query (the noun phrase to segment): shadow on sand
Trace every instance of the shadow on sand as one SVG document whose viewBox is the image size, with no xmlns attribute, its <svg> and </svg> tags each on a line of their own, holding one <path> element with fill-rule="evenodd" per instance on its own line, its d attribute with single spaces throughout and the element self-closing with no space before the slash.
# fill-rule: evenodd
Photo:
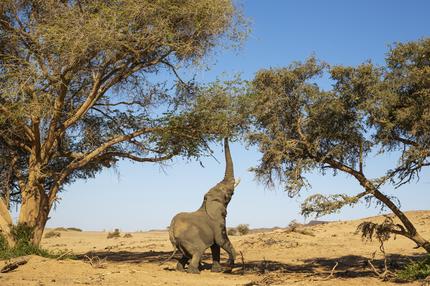
<svg viewBox="0 0 430 286">
<path fill-rule="evenodd" d="M 244 258 L 243 264 L 239 255 L 232 275 L 251 274 L 267 274 L 272 272 L 301 274 L 305 276 L 325 277 L 331 273 L 335 265 L 338 264 L 333 272 L 333 277 L 344 278 L 369 277 L 375 277 L 375 273 L 371 269 L 368 264 L 369 257 L 351 255 L 331 258 L 327 258 L 321 257 L 309 259 L 304 259 L 296 264 L 284 263 L 278 261 L 264 260 L 257 260 L 249 261 Z M 90 252 L 78 256 L 78 259 L 85 260 L 89 257 L 97 257 L 110 262 L 125 263 L 154 263 L 159 264 L 167 261 L 173 252 L 155 251 L 140 252 L 118 251 L 99 251 L 97 252 Z M 421 255 L 406 256 L 397 254 L 387 255 L 387 264 L 390 271 L 397 270 L 410 261 L 416 261 L 424 257 Z M 211 268 L 211 257 L 208 252 L 203 256 L 202 263 L 202 270 Z M 371 262 L 377 268 L 382 269 L 385 262 L 381 259 L 376 259 Z M 180 255 L 178 252 L 170 261 L 174 261 L 180 259 Z M 174 268 L 163 266 L 165 270 L 172 270 Z M 227 261 L 224 256 L 221 261 Z"/>
</svg>

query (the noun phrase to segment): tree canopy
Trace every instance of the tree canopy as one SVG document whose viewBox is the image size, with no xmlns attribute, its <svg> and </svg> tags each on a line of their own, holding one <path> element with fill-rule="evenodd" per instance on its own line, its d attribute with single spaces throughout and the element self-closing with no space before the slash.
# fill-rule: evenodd
<svg viewBox="0 0 430 286">
<path fill-rule="evenodd" d="M 376 66 L 370 62 L 364 63 L 356 67 L 340 66 L 331 66 L 312 58 L 303 63 L 295 63 L 285 68 L 260 70 L 252 81 L 247 102 L 252 105 L 249 117 L 253 127 L 248 135 L 249 142 L 258 146 L 262 154 L 261 162 L 254 170 L 258 178 L 270 185 L 278 182 L 284 185 L 292 197 L 309 185 L 305 177 L 309 171 L 318 170 L 325 174 L 327 170 L 333 170 L 335 174 L 340 171 L 352 176 L 363 187 L 363 191 L 355 195 L 339 194 L 328 196 L 317 194 L 306 199 L 302 206 L 302 214 L 307 215 L 314 214 L 318 216 L 335 212 L 345 205 L 352 205 L 364 198 L 368 199 L 375 198 L 379 203 L 393 211 L 401 221 L 403 225 L 391 223 L 384 225 L 385 233 L 389 232 L 403 235 L 413 240 L 420 246 L 430 252 L 430 244 L 417 233 L 416 229 L 400 209 L 394 198 L 382 192 L 379 187 L 385 183 L 390 182 L 398 186 L 409 181 L 420 172 L 421 168 L 428 165 L 429 148 L 428 133 L 430 94 L 430 39 L 425 39 L 416 42 L 397 44 L 388 52 L 385 66 Z M 384 176 L 377 178 L 369 178 L 365 171 L 366 160 L 371 151 L 384 153 L 396 150 L 400 152 L 398 164 L 387 170 Z M 318 86 L 317 81 L 324 72 L 331 76 L 332 88 L 326 91 Z"/>
<path fill-rule="evenodd" d="M 43 1 L 7 0 L 0 3 L 0 170 L 3 180 L 0 189 L 4 199 L 0 201 L 1 216 L 8 218 L 7 210 L 11 201 L 22 204 L 18 223 L 36 229 L 33 242 L 38 243 L 50 210 L 64 185 L 78 179 L 92 177 L 103 168 L 112 166 L 119 159 L 123 158 L 141 162 L 160 162 L 178 155 L 190 157 L 200 155 L 207 149 L 207 143 L 217 131 L 191 111 L 192 104 L 183 100 L 184 89 L 192 96 L 192 86 L 182 81 L 177 71 L 178 67 L 202 63 L 215 46 L 233 46 L 239 44 L 246 33 L 245 25 L 240 13 L 229 0 L 202 1 L 150 0 L 95 0 Z M 158 79 L 159 73 L 175 75 L 178 88 Z M 5 233 L 10 218 L 0 223 L 0 227 Z"/>
</svg>

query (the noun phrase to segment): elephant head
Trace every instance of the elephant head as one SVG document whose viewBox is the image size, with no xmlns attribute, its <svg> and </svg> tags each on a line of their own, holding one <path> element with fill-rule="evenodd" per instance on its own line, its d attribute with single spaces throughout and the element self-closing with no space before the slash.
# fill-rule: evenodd
<svg viewBox="0 0 430 286">
<path fill-rule="evenodd" d="M 226 210 L 228 203 L 229 203 L 234 192 L 234 189 L 237 185 L 235 181 L 233 168 L 233 164 L 231 156 L 227 137 L 224 140 L 224 149 L 226 165 L 224 179 L 212 188 L 205 194 L 204 201 L 204 206 L 206 211 L 210 218 L 214 220 L 223 220 L 226 216 Z"/>
</svg>

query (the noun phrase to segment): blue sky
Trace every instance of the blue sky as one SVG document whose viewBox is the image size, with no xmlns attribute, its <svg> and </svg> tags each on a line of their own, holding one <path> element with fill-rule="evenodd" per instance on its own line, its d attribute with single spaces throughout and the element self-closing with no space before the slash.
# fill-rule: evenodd
<svg viewBox="0 0 430 286">
<path fill-rule="evenodd" d="M 367 60 L 382 64 L 389 45 L 395 42 L 405 42 L 430 36 L 430 1 L 424 0 L 397 1 L 379 0 L 346 1 L 342 0 L 313 1 L 250 0 L 242 2 L 244 13 L 252 21 L 252 32 L 241 51 L 220 51 L 211 58 L 210 70 L 195 70 L 198 79 L 205 82 L 213 80 L 224 73 L 229 74 L 241 73 L 248 80 L 261 68 L 286 66 L 293 61 L 302 61 L 314 53 L 318 58 L 332 64 L 355 65 Z M 108 230 L 119 228 L 124 231 L 144 230 L 165 228 L 176 213 L 182 211 L 193 211 L 200 206 L 204 193 L 222 178 L 224 170 L 223 157 L 220 146 L 213 146 L 220 164 L 211 158 L 202 158 L 203 169 L 199 163 L 176 159 L 164 166 L 122 161 L 117 168 L 104 171 L 93 180 L 81 181 L 67 187 L 58 206 L 51 214 L 47 227 L 66 226 L 78 227 L 88 230 Z M 236 176 L 242 178 L 228 209 L 227 225 L 232 226 L 245 222 L 252 227 L 286 226 L 293 219 L 304 220 L 299 213 L 299 206 L 306 196 L 316 193 L 346 193 L 353 194 L 360 191 L 360 187 L 352 178 L 342 175 L 335 176 L 313 173 L 308 176 L 312 189 L 295 198 L 290 198 L 279 188 L 270 191 L 254 180 L 253 174 L 247 170 L 258 163 L 260 154 L 252 148 L 248 150 L 241 144 L 235 143 L 232 148 Z M 424 170 L 418 183 L 413 183 L 394 190 L 388 186 L 384 190 L 399 197 L 404 210 L 429 209 L 430 195 L 430 170 Z M 395 164 L 397 157 L 393 154 L 382 158 L 371 156 L 367 162 L 365 170 L 368 177 L 376 177 Z M 345 208 L 340 213 L 322 218 L 328 220 L 349 219 L 378 214 L 378 210 L 360 205 L 354 208 Z M 329 86 L 329 82 L 322 82 L 323 86 Z"/>
</svg>

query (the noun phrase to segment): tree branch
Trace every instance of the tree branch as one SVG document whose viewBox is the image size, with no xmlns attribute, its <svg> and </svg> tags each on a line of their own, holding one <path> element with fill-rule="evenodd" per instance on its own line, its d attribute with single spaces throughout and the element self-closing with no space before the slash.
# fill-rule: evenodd
<svg viewBox="0 0 430 286">
<path fill-rule="evenodd" d="M 126 152 L 105 152 L 107 153 L 103 153 L 100 157 L 112 157 L 110 158 L 117 157 L 126 158 L 134 161 L 141 162 L 159 162 L 171 159 L 172 158 L 179 153 L 175 152 L 164 156 L 154 157 L 142 157 L 136 156 Z"/>
<path fill-rule="evenodd" d="M 59 176 L 54 185 L 49 192 L 49 204 L 51 205 L 55 201 L 56 195 L 60 187 L 70 174 L 75 170 L 84 166 L 101 154 L 110 147 L 114 145 L 131 139 L 137 137 L 146 133 L 153 132 L 162 131 L 162 128 L 143 128 L 129 134 L 117 136 L 106 142 L 94 150 L 84 154 L 80 157 L 71 162 L 67 167 L 63 169 Z"/>
</svg>

